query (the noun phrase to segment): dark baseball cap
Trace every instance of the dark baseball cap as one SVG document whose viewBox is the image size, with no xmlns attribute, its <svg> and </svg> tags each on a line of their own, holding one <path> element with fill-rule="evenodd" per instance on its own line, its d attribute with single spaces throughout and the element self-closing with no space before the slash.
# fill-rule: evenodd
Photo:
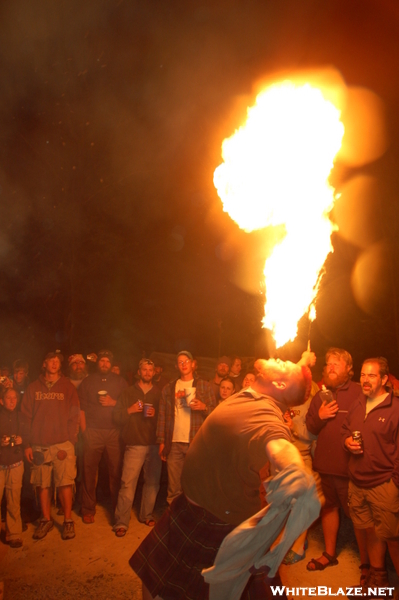
<svg viewBox="0 0 399 600">
<path fill-rule="evenodd" d="M 113 353 L 109 350 L 103 349 L 105 350 L 101 350 L 98 354 L 98 360 L 102 359 L 103 358 L 107 358 L 109 359 L 111 363 L 113 363 L 114 357 Z"/>
</svg>

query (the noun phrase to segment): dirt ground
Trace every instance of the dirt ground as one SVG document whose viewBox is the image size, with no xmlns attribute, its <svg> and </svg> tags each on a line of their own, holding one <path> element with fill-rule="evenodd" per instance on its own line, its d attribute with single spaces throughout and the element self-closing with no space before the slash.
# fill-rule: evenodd
<svg viewBox="0 0 399 600">
<path fill-rule="evenodd" d="M 141 600 L 141 583 L 127 563 L 129 558 L 149 531 L 148 527 L 137 521 L 137 505 L 133 507 L 129 531 L 124 538 L 116 538 L 111 527 L 110 507 L 108 497 L 99 498 L 95 523 L 90 525 L 83 524 L 77 508 L 74 514 L 76 537 L 66 542 L 61 539 L 62 517 L 53 509 L 55 527 L 43 540 L 35 541 L 32 536 L 37 523 L 29 523 L 27 531 L 23 533 L 23 548 L 11 549 L 4 542 L 0 542 L 0 579 L 4 584 L 4 600 L 58 600 L 72 598 L 83 600 Z M 319 556 L 323 549 L 320 523 L 315 524 L 309 533 L 309 546 L 305 560 L 291 566 L 281 566 L 282 583 L 290 587 L 303 587 L 326 586 L 336 590 L 340 587 L 359 585 L 359 562 L 356 544 L 350 520 L 344 519 L 341 525 L 338 550 L 339 565 L 321 572 L 311 573 L 306 570 L 306 564 L 310 558 Z M 160 516 L 165 508 L 165 489 L 163 485 L 158 498 L 155 515 Z M 391 567 L 390 580 L 392 585 L 397 584 L 397 578 Z"/>
</svg>

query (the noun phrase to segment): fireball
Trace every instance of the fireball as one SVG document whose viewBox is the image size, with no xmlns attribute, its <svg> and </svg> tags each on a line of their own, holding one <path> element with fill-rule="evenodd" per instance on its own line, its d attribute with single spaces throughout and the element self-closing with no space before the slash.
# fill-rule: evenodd
<svg viewBox="0 0 399 600">
<path fill-rule="evenodd" d="M 272 331 L 277 348 L 296 338 L 298 320 L 312 308 L 312 318 L 315 318 L 314 303 L 322 271 L 327 255 L 332 251 L 331 234 L 337 228 L 329 218 L 335 200 L 335 191 L 329 181 L 335 158 L 341 146 L 344 130 L 339 109 L 325 96 L 320 88 L 288 81 L 266 87 L 257 97 L 255 105 L 247 109 L 247 121 L 229 138 L 224 140 L 222 146 L 223 163 L 214 171 L 214 183 L 225 210 L 241 228 L 248 232 L 272 226 L 279 227 L 283 233 L 266 261 L 264 269 L 266 297 L 263 325 Z"/>
</svg>

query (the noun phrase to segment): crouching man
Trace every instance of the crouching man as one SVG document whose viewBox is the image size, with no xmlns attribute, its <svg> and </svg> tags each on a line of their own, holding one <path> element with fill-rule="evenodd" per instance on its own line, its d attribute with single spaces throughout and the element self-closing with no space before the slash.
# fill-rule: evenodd
<svg viewBox="0 0 399 600">
<path fill-rule="evenodd" d="M 50 512 L 51 502 L 52 474 L 64 512 L 64 520 L 62 539 L 67 540 L 75 537 L 74 525 L 72 513 L 73 487 L 76 475 L 76 461 L 74 447 L 77 437 L 80 407 L 76 389 L 69 379 L 61 374 L 61 363 L 63 358 L 61 354 L 50 352 L 45 357 L 41 376 L 28 386 L 21 405 L 21 418 L 22 436 L 26 458 L 32 464 L 31 477 L 31 484 L 38 489 L 42 518 L 33 536 L 34 540 L 44 538 L 54 525 Z"/>
<path fill-rule="evenodd" d="M 311 491 L 306 507 L 311 509 L 312 519 L 317 517 L 320 509 L 313 478 L 307 474 L 298 451 L 290 442 L 290 432 L 282 417 L 287 407 L 304 402 L 310 393 L 311 375 L 307 367 L 271 360 L 260 362 L 260 372 L 252 386 L 225 400 L 208 417 L 194 439 L 187 453 L 182 475 L 182 494 L 177 497 L 151 532 L 132 556 L 130 564 L 143 583 L 143 600 L 166 598 L 202 600 L 209 597 L 209 586 L 201 575 L 202 570 L 212 567 L 219 549 L 226 537 L 239 525 L 261 510 L 259 488 L 261 483 L 259 472 L 268 461 L 277 476 L 273 494 L 277 493 L 280 484 L 284 485 L 284 469 L 290 470 L 291 483 L 293 472 L 296 485 L 287 486 L 291 500 Z M 271 596 L 267 574 L 270 570 L 266 568 L 250 573 L 241 598 L 267 598 Z M 282 548 L 278 555 L 280 563 L 287 549 Z M 283 526 L 285 517 L 275 535 L 275 540 Z M 270 540 L 264 551 L 269 549 L 274 540 Z M 279 576 L 273 582 L 280 583 Z"/>
</svg>

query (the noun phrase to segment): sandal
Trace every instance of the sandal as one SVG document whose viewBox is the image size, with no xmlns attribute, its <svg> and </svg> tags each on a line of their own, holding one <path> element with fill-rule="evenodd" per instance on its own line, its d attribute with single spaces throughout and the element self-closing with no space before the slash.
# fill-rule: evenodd
<svg viewBox="0 0 399 600">
<path fill-rule="evenodd" d="M 298 554 L 291 549 L 287 553 L 284 558 L 281 564 L 290 565 L 294 564 L 304 559 L 306 555 L 305 551 L 302 555 Z"/>
<path fill-rule="evenodd" d="M 117 528 L 115 531 L 115 535 L 118 537 L 124 537 L 126 535 L 126 531 L 128 531 L 124 528 Z"/>
<path fill-rule="evenodd" d="M 329 555 L 326 551 L 321 554 L 328 560 L 328 563 L 326 564 L 321 563 L 319 560 L 312 558 L 306 567 L 308 571 L 322 571 L 326 569 L 328 567 L 337 565 L 338 563 L 337 557 Z M 312 566 L 313 567 L 309 568 L 311 564 Z"/>
<path fill-rule="evenodd" d="M 154 527 L 155 525 L 155 520 L 153 519 L 149 519 L 144 521 L 145 525 L 147 525 L 149 527 Z"/>
</svg>

